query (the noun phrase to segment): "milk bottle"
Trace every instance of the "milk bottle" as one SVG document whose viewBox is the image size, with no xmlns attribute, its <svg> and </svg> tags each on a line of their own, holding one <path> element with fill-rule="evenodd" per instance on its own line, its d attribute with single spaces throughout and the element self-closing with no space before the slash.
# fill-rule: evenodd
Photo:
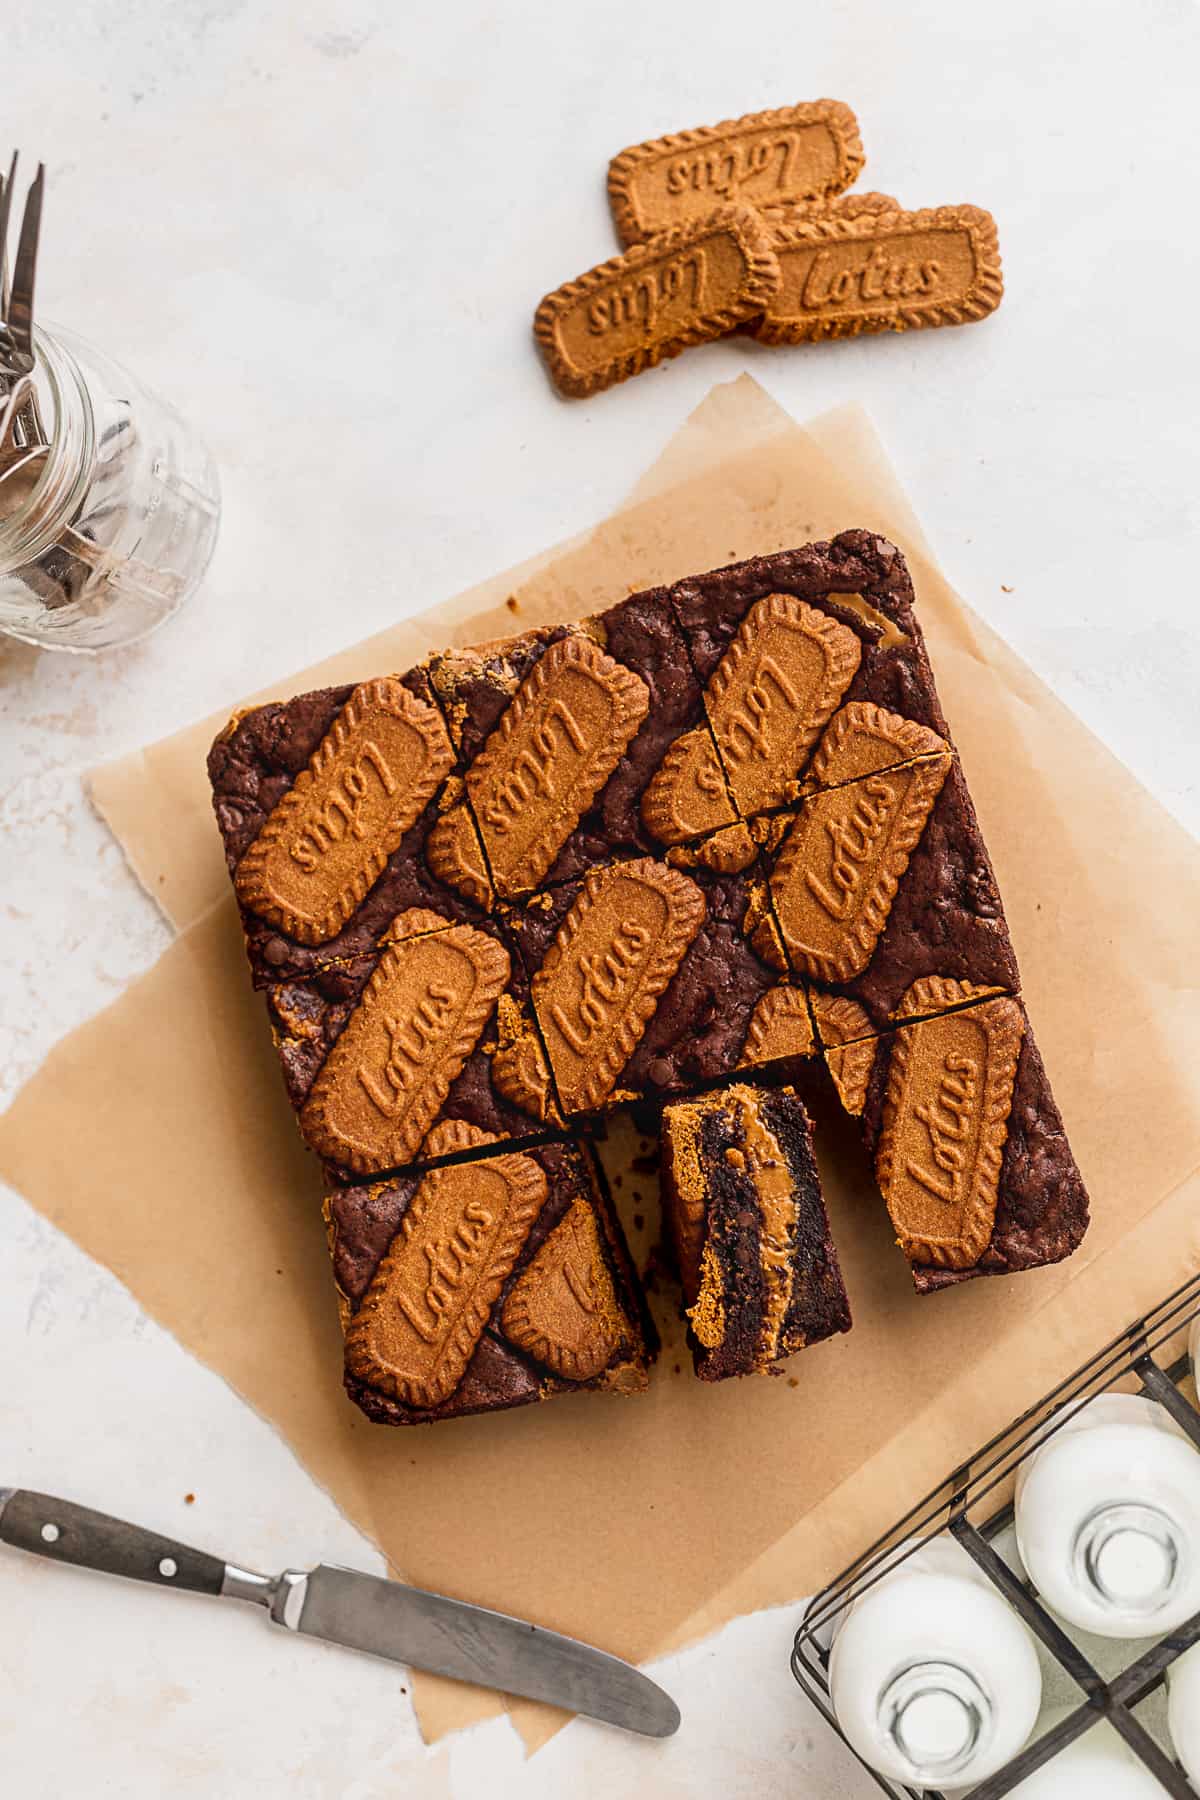
<svg viewBox="0 0 1200 1800">
<path fill-rule="evenodd" d="M 1101 1721 L 1011 1790 L 1019 1800 L 1163 1800 L 1165 1790 L 1152 1774 L 1128 1748 L 1112 1726 Z"/>
<path fill-rule="evenodd" d="M 965 1786 L 986 1779 L 1021 1749 L 1035 1727 L 1041 1700 L 1041 1672 L 1031 1634 L 957 1543 L 945 1537 L 922 1547 L 853 1603 L 839 1622 L 830 1660 L 830 1689 L 838 1722 L 852 1746 L 869 1766 L 891 1779 L 919 1786 Z"/>
<path fill-rule="evenodd" d="M 1139 1396 L 1112 1394 L 1095 1399 L 1022 1465 L 1017 1482 L 1016 1533 L 1024 1565 L 1048 1607 L 1079 1628 L 1109 1638 L 1142 1638 L 1167 1634 L 1200 1609 L 1200 1452 L 1159 1405 Z"/>
<path fill-rule="evenodd" d="M 1169 1670 L 1167 1680 L 1169 1699 L 1168 1721 L 1171 1738 L 1178 1759 L 1194 1783 L 1200 1784 L 1200 1645 L 1190 1651 Z"/>
</svg>

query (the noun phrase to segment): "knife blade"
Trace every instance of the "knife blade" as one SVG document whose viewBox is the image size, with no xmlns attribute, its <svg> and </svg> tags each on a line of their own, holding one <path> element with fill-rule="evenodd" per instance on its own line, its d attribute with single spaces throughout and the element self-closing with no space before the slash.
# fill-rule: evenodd
<svg viewBox="0 0 1200 1800">
<path fill-rule="evenodd" d="M 0 1541 L 55 1561 L 166 1586 L 259 1604 L 278 1626 L 353 1650 L 561 1707 L 646 1736 L 667 1737 L 678 1728 L 681 1715 L 670 1696 L 636 1668 L 611 1655 L 527 1621 L 360 1572 L 329 1565 L 267 1577 L 126 1522 L 64 1500 L 28 1490 L 0 1489 Z"/>
</svg>

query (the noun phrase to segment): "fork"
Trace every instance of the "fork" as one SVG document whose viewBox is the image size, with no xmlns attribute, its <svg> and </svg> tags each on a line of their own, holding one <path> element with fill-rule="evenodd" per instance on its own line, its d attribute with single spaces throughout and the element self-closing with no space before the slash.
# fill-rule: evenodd
<svg viewBox="0 0 1200 1800">
<path fill-rule="evenodd" d="M 9 227 L 19 156 L 14 151 L 6 178 L 0 177 L 0 483 L 44 454 L 49 447 L 32 378 L 36 365 L 33 331 L 36 267 L 44 188 L 44 165 L 40 164 L 26 198 L 11 277 L 8 256 Z"/>
</svg>

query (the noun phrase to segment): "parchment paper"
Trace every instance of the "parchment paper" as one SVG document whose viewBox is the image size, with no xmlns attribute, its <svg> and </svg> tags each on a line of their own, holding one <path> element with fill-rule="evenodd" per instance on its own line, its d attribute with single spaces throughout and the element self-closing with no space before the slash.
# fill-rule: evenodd
<svg viewBox="0 0 1200 1800">
<path fill-rule="evenodd" d="M 667 1293 L 656 1300 L 668 1341 L 650 1394 L 637 1401 L 591 1396 L 403 1435 L 372 1427 L 345 1401 L 316 1170 L 300 1146 L 280 1085 L 260 1001 L 251 994 L 204 781 L 203 754 L 219 720 L 207 721 L 96 775 L 93 792 L 144 881 L 181 930 L 176 944 L 113 1007 L 63 1041 L 0 1122 L 0 1173 L 129 1286 L 143 1305 L 277 1425 L 309 1469 L 408 1580 L 532 1617 L 641 1661 L 754 1607 L 800 1597 L 828 1578 L 935 1480 L 1200 1262 L 1200 1017 L 1192 971 L 1200 892 L 1200 848 L 945 585 L 865 419 L 841 414 L 801 432 L 746 378 L 709 396 L 638 489 L 634 504 L 590 535 L 302 675 L 273 684 L 275 694 L 401 668 L 438 643 L 492 636 L 524 623 L 576 616 L 635 588 L 861 524 L 888 532 L 908 554 L 935 668 L 1006 900 L 1033 1022 L 1094 1204 L 1094 1225 L 1080 1253 L 1060 1268 L 916 1298 L 850 1124 L 817 1097 L 821 1163 L 856 1320 L 852 1334 L 793 1358 L 784 1376 L 707 1387 L 692 1380 Z M 495 1697 L 422 1678 L 416 1704 L 429 1737 L 493 1711 Z M 655 1233 L 653 1183 L 631 1166 L 629 1147 L 620 1196 L 643 1256 Z M 558 1715 L 522 1704 L 512 1712 L 531 1745 L 554 1729 Z"/>
</svg>

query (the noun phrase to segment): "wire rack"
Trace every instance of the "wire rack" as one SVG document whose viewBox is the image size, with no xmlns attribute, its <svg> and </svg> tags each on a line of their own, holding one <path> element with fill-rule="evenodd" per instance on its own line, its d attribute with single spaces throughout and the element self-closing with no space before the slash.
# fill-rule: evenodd
<svg viewBox="0 0 1200 1800">
<path fill-rule="evenodd" d="M 794 1642 L 790 1666 L 796 1680 L 840 1737 L 828 1683 L 829 1648 L 835 1623 L 851 1604 L 928 1542 L 948 1532 L 958 1541 L 1079 1691 L 1079 1705 L 996 1774 L 966 1791 L 963 1800 L 999 1800 L 1098 1722 L 1105 1718 L 1169 1794 L 1181 1800 L 1200 1800 L 1197 1789 L 1133 1711 L 1163 1685 L 1169 1666 L 1200 1640 L 1200 1613 L 1116 1674 L 1105 1677 L 1039 1600 L 1031 1584 L 1012 1569 L 994 1547 L 1014 1521 L 1010 1495 L 1018 1467 L 1098 1395 L 1116 1390 L 1139 1392 L 1162 1406 L 1200 1449 L 1200 1413 L 1179 1386 L 1189 1369 L 1185 1343 L 1191 1322 L 1200 1314 L 1200 1274 L 1196 1275 L 961 1465 L 811 1602 Z M 945 1800 L 938 1790 L 907 1787 L 868 1770 L 883 1793 L 919 1800 Z"/>
</svg>

